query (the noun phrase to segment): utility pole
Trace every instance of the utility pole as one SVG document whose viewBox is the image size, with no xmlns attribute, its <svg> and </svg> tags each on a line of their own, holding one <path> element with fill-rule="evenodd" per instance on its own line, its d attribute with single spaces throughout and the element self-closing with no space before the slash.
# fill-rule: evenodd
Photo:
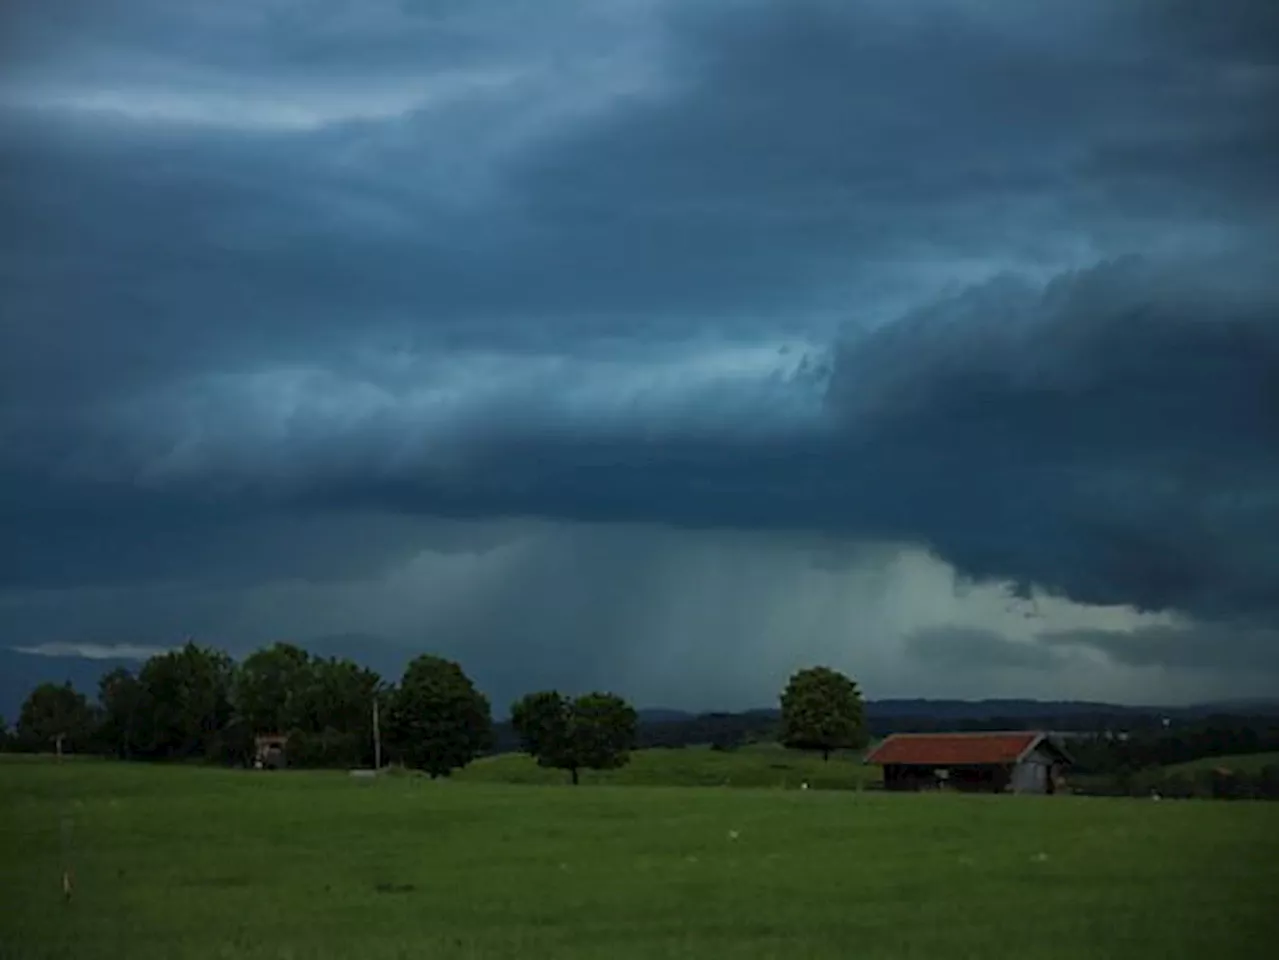
<svg viewBox="0 0 1280 960">
<path fill-rule="evenodd" d="M 374 741 L 375 757 L 375 772 L 381 769 L 381 745 L 379 715 L 379 705 L 377 695 L 375 691 L 372 708 L 372 721 Z"/>
</svg>

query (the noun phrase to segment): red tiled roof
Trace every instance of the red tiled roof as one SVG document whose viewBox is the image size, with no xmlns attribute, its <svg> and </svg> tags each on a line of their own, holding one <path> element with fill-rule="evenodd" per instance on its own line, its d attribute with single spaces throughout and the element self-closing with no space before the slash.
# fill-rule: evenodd
<svg viewBox="0 0 1280 960">
<path fill-rule="evenodd" d="M 1016 732 L 1009 733 L 895 734 L 888 737 L 866 757 L 866 763 L 879 765 L 900 764 L 934 765 L 939 766 L 970 764 L 1012 764 L 1044 735 L 1036 732 Z"/>
</svg>

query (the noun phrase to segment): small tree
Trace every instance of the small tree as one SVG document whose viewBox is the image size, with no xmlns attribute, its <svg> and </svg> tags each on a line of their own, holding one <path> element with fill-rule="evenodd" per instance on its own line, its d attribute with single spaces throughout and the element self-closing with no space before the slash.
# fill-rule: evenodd
<svg viewBox="0 0 1280 960">
<path fill-rule="evenodd" d="M 578 785 L 581 769 L 613 769 L 625 765 L 634 746 L 638 718 L 635 710 L 622 698 L 610 693 L 592 693 L 573 699 L 554 691 L 544 691 L 527 695 L 512 706 L 512 725 L 519 737 L 524 751 L 535 757 L 540 766 L 567 770 L 574 785 Z"/>
<path fill-rule="evenodd" d="M 425 771 L 433 778 L 449 775 L 452 770 L 463 767 L 492 744 L 492 722 L 489 702 L 478 690 L 456 662 L 429 655 L 416 657 L 407 667 L 401 682 L 392 695 L 389 730 L 405 763 Z"/>
<path fill-rule="evenodd" d="M 798 671 L 791 678 L 781 697 L 781 742 L 788 748 L 821 751 L 825 762 L 834 749 L 862 747 L 866 744 L 864 705 L 856 683 L 848 677 L 827 667 L 815 667 Z"/>
<path fill-rule="evenodd" d="M 64 684 L 44 683 L 36 687 L 22 705 L 17 726 L 17 737 L 27 750 L 46 751 L 57 749 L 60 753 L 63 749 L 84 750 L 90 743 L 94 724 L 92 711 L 85 696 L 68 682 Z"/>
</svg>

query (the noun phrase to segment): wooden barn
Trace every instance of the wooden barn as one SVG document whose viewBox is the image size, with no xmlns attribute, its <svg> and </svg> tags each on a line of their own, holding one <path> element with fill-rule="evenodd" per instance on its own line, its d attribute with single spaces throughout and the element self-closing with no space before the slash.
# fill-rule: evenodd
<svg viewBox="0 0 1280 960">
<path fill-rule="evenodd" d="M 910 791 L 945 789 L 976 792 L 1051 794 L 1060 789 L 1064 772 L 1071 761 L 1064 749 L 1042 731 L 990 733 L 893 734 L 867 754 L 866 763 L 882 766 L 885 790 Z"/>
</svg>

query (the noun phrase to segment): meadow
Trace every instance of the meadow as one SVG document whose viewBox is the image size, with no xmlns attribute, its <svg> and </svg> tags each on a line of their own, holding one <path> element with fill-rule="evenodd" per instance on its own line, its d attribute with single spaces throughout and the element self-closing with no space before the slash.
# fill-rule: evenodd
<svg viewBox="0 0 1280 960">
<path fill-rule="evenodd" d="M 799 789 L 804 783 L 815 789 L 858 789 L 879 783 L 880 770 L 860 763 L 864 751 L 836 751 L 827 762 L 815 754 L 787 750 L 777 743 L 758 743 L 722 752 L 705 746 L 645 749 L 634 752 L 628 764 L 615 770 L 581 771 L 582 785 L 714 787 Z M 516 752 L 481 758 L 456 775 L 460 781 L 517 784 L 562 784 L 569 778 L 565 771 L 539 767 L 531 757 Z"/>
<path fill-rule="evenodd" d="M 1277 819 L 1274 804 L 1055 797 L 888 795 L 874 791 L 622 786 L 530 786 L 488 782 L 483 764 L 453 782 L 406 776 L 361 780 L 339 772 L 261 772 L 3 757 L 0 761 L 0 958 L 567 958 L 913 958 L 1258 957 L 1275 950 Z M 65 861 L 75 869 L 75 895 L 64 903 L 60 876 Z"/>
</svg>

